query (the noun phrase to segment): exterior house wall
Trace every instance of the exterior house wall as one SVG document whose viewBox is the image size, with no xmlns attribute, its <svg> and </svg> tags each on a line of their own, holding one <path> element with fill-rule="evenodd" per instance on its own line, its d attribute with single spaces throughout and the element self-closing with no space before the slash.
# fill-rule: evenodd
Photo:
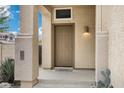
<svg viewBox="0 0 124 93">
<path fill-rule="evenodd" d="M 96 71 L 96 81 L 102 80 L 103 79 L 103 75 L 101 75 L 101 71 L 104 71 L 107 67 L 108 69 L 108 33 L 104 31 L 100 32 L 96 32 L 96 55 L 95 53 L 96 57 L 95 56 L 96 60 L 96 67 L 95 65 Z"/>
<path fill-rule="evenodd" d="M 42 26 L 43 30 L 42 28 L 42 67 L 48 69 L 52 68 L 52 32 L 51 19 L 51 15 L 50 8 L 48 7 L 42 7 L 42 11 L 41 9 L 42 15 L 42 24 L 43 22 Z"/>
<path fill-rule="evenodd" d="M 106 69 L 104 68 L 109 68 L 111 71 L 111 82 L 114 87 L 124 87 L 124 79 L 123 81 L 124 75 L 123 73 L 124 69 L 124 61 L 123 63 L 124 55 L 124 42 L 124 30 L 123 26 L 124 22 L 124 13 L 122 11 L 124 10 L 124 6 L 117 6 L 113 5 L 115 6 L 101 6 L 101 18 L 99 16 L 99 20 L 101 19 L 101 22 L 96 21 L 98 22 L 96 23 L 101 23 L 100 25 L 96 24 L 97 27 L 96 34 L 97 32 L 96 36 L 101 36 L 97 34 L 99 33 L 103 33 L 108 32 L 108 36 L 107 38 L 106 36 L 106 40 L 105 42 L 105 37 L 104 40 L 100 40 L 100 39 L 101 38 L 96 38 L 97 40 L 95 41 L 98 41 L 99 39 L 99 42 L 97 42 L 98 46 L 96 46 L 97 51 L 101 52 L 99 51 L 101 50 L 102 55 L 99 54 L 101 53 L 97 53 L 96 66 L 97 64 L 96 68 L 98 72 L 96 76 L 98 80 L 102 78 L 99 72 L 102 70 Z M 103 58 L 102 56 L 104 56 L 104 59 L 98 59 L 102 57 Z M 107 43 L 108 45 L 106 46 L 106 41 Z M 105 54 L 105 52 L 106 48 L 107 50 Z M 97 16 L 99 15 L 96 15 L 97 19 L 98 18 Z M 101 48 L 97 47 L 100 46 L 101 46 Z M 102 61 L 107 60 L 104 62 Z M 101 41 L 102 43 L 102 44 L 100 43 Z M 99 63 L 102 62 L 101 64 Z M 101 28 L 100 26 L 101 24 Z M 106 55 L 107 53 L 107 57 Z M 97 8 L 98 10 L 98 7 Z M 107 39 L 108 38 L 108 40 Z"/>
<path fill-rule="evenodd" d="M 111 75 L 112 85 L 115 87 L 124 87 L 124 72 L 123 74 L 124 68 L 124 30 L 123 26 L 124 22 L 124 14 L 123 9 L 124 11 L 124 6 L 97 6 L 96 10 L 99 9 L 96 13 L 96 63 L 96 69 L 98 73 L 96 75 L 97 78 L 100 77 L 100 71 L 105 68 L 109 68 L 111 71 Z M 94 44 L 95 40 L 95 8 L 90 6 L 73 6 L 73 11 L 74 9 L 73 16 L 73 20 L 69 21 L 69 20 L 58 21 L 52 20 L 51 19 L 51 13 L 47 12 L 49 14 L 44 14 L 43 19 L 43 23 L 47 23 L 43 25 L 43 29 L 44 37 L 43 35 L 44 40 L 44 44 L 43 53 L 44 54 L 43 61 L 46 62 L 43 66 L 47 68 L 53 67 L 52 66 L 52 41 L 51 20 L 53 25 L 54 24 L 63 23 L 75 23 L 75 67 L 78 68 L 84 68 L 84 66 L 88 68 L 95 68 L 95 56 L 94 58 L 95 52 L 95 46 Z M 21 80 L 22 87 L 24 84 L 27 85 L 34 79 L 37 78 L 38 67 L 37 63 L 33 63 L 37 61 L 37 59 L 33 56 L 35 56 L 37 49 L 37 40 L 35 35 L 37 34 L 36 32 L 37 28 L 31 28 L 35 26 L 33 24 L 37 25 L 33 20 L 36 16 L 34 18 L 34 6 L 21 6 L 21 32 L 23 33 L 27 33 L 30 35 L 22 37 L 16 39 L 16 61 L 15 72 L 16 80 Z M 90 31 L 92 31 L 90 38 L 86 38 L 82 37 L 83 30 L 84 28 L 83 27 L 88 25 L 90 27 Z M 29 57 L 23 62 L 18 60 L 20 55 L 19 56 L 19 51 L 22 49 L 26 50 L 26 52 L 25 57 Z M 89 62 L 90 63 L 91 61 L 92 59 L 92 65 L 88 65 L 83 63 L 83 61 Z M 86 55 L 91 57 L 93 58 L 87 58 L 87 60 L 84 60 L 86 59 L 82 57 Z M 92 53 L 90 52 L 87 51 L 92 50 Z M 26 84 L 25 81 L 29 81 Z M 34 85 L 32 83 L 30 86 Z M 30 16 L 26 15 L 30 14 Z M 86 53 L 85 55 L 82 53 Z M 84 20 L 82 19 L 85 18 Z"/>
<path fill-rule="evenodd" d="M 52 24 L 67 23 L 74 23 L 75 25 L 75 30 L 74 28 L 75 32 L 75 66 L 73 67 L 78 68 L 83 68 L 94 69 L 95 67 L 95 6 L 65 6 L 65 8 L 68 7 L 72 7 L 73 15 L 73 16 L 72 20 L 54 20 L 54 9 L 53 7 L 52 16 Z M 88 26 L 89 27 L 90 35 L 91 36 L 87 37 L 83 36 L 84 28 L 86 26 Z M 59 7 L 61 7 L 60 5 Z"/>
<path fill-rule="evenodd" d="M 108 65 L 109 56 L 108 58 L 109 54 L 109 48 L 108 50 L 109 44 L 109 37 L 108 33 L 109 35 L 109 30 L 108 30 L 110 26 L 109 27 L 109 23 L 111 16 L 111 6 L 103 5 L 105 6 L 96 6 L 96 47 L 95 45 L 96 49 L 95 47 L 96 55 L 95 53 L 96 57 L 95 56 L 96 60 L 96 81 L 104 79 L 103 78 L 102 74 L 101 76 L 101 71 L 105 70 L 105 69 L 109 68 Z"/>
<path fill-rule="evenodd" d="M 103 78 L 100 72 L 105 69 L 108 68 L 111 70 L 111 75 L 112 83 L 114 87 L 123 87 L 124 82 L 122 78 L 124 77 L 123 70 L 124 72 L 123 65 L 123 57 L 124 59 L 123 52 L 123 36 L 124 38 L 123 29 L 123 12 L 121 12 L 124 8 L 123 6 L 109 6 L 105 5 L 107 6 L 96 6 L 96 57 L 95 56 L 96 64 L 96 81 L 97 81 Z M 52 24 L 67 23 L 75 23 L 75 67 L 78 68 L 83 68 L 83 64 L 85 67 L 94 68 L 95 63 L 95 61 L 94 61 L 94 65 L 90 66 L 84 65 L 83 62 L 84 58 L 82 57 L 84 52 L 83 49 L 85 49 L 83 45 L 83 42 L 86 46 L 86 44 L 81 37 L 81 33 L 83 29 L 83 25 L 84 26 L 88 24 L 88 27 L 91 22 L 92 26 L 94 26 L 95 25 L 95 21 L 90 22 L 91 20 L 90 21 L 86 20 L 89 18 L 94 18 L 92 14 L 92 16 L 89 16 L 85 17 L 87 14 L 88 12 L 89 14 L 94 12 L 89 12 L 89 11 L 93 10 L 87 7 L 83 8 L 84 6 L 73 6 L 73 20 L 62 20 L 60 21 L 54 20 L 53 13 L 52 14 Z M 80 20 L 84 18 L 83 17 L 85 18 L 85 20 Z M 46 62 L 46 67 L 48 66 Z M 76 11 L 76 12 L 74 11 L 75 9 Z M 50 63 L 49 66 L 51 65 Z M 95 11 L 94 9 L 93 11 Z M 79 17 L 79 21 L 78 19 Z M 95 13 L 94 15 L 95 16 Z M 80 16 L 81 15 L 83 16 Z"/>
<path fill-rule="evenodd" d="M 124 26 L 123 28 L 124 24 L 124 14 L 123 9 L 124 11 L 124 6 L 111 6 L 111 18 L 109 20 L 109 67 L 111 71 L 111 77 L 112 83 L 114 87 L 124 87 L 124 72 L 123 74 L 124 68 Z"/>
</svg>

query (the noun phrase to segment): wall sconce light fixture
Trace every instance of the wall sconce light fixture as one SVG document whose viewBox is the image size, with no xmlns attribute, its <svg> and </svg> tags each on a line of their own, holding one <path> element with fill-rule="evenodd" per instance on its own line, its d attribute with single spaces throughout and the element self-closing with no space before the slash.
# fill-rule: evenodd
<svg viewBox="0 0 124 93">
<path fill-rule="evenodd" d="M 85 25 L 83 35 L 84 37 L 88 37 L 90 35 L 89 28 L 90 27 L 86 26 Z"/>
</svg>

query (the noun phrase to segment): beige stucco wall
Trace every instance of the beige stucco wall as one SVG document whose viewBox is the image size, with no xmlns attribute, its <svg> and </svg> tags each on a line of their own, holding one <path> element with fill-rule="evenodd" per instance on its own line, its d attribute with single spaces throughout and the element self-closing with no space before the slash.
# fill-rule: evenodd
<svg viewBox="0 0 124 93">
<path fill-rule="evenodd" d="M 102 5 L 101 8 L 101 13 L 102 11 L 101 15 L 102 13 L 101 20 L 102 25 L 101 23 L 102 27 L 102 29 L 101 27 L 102 31 L 103 31 L 107 32 L 106 31 L 108 32 L 110 27 L 110 24 L 109 24 L 111 17 L 111 11 L 112 13 L 111 8 L 113 6 L 109 5 Z M 99 20 L 100 20 L 100 19 L 99 18 Z"/>
<path fill-rule="evenodd" d="M 32 71 L 32 76 L 33 80 L 37 79 L 37 78 L 39 74 L 39 59 L 38 50 L 39 52 L 38 47 L 39 47 L 38 42 L 39 44 L 38 39 L 38 15 L 37 17 L 38 13 L 38 6 L 34 6 L 33 9 L 34 7 L 33 14 L 33 26 L 32 24 L 33 28 L 33 35 L 32 39 L 33 37 L 32 44 L 33 50 L 32 48 L 33 53 L 32 58 L 33 58 L 32 67 L 33 68 Z"/>
<path fill-rule="evenodd" d="M 96 60 L 95 62 L 97 63 L 95 63 L 96 75 L 96 81 L 102 80 L 103 78 L 103 74 L 102 76 L 101 71 L 104 71 L 107 67 L 108 69 L 108 32 L 104 31 L 101 31 L 97 32 L 96 30 L 96 47 L 95 45 L 96 49 L 95 48 L 96 54 L 95 53 L 96 58 L 95 56 Z"/>
<path fill-rule="evenodd" d="M 33 56 L 32 51 L 32 37 L 28 38 L 24 37 L 26 38 L 22 37 L 24 38 L 19 38 L 17 37 L 15 41 L 16 42 L 15 47 L 16 54 L 15 58 L 16 56 L 15 73 L 15 80 L 27 81 L 31 81 L 33 80 L 32 77 L 32 54 Z M 20 32 L 24 34 L 29 34 L 31 36 L 33 33 L 33 11 L 32 13 L 33 9 L 33 6 L 21 6 L 21 12 L 20 14 L 21 18 L 21 22 L 20 26 L 21 30 Z M 20 60 L 20 51 L 24 51 L 24 60 Z M 26 16 L 28 15 L 30 14 L 30 16 Z"/>
<path fill-rule="evenodd" d="M 109 43 L 108 45 L 109 41 L 108 43 L 109 38 L 108 36 L 109 32 L 108 34 L 109 23 L 108 23 L 111 16 L 109 15 L 111 14 L 110 10 L 110 6 L 104 5 L 105 6 L 97 5 L 96 8 L 96 44 L 95 48 L 96 47 L 95 49 L 96 53 L 95 51 L 95 56 L 96 66 L 95 64 L 96 72 L 96 81 L 102 80 L 103 79 L 103 75 L 101 75 L 101 71 L 106 70 L 104 69 L 108 68 L 108 47 Z"/>
<path fill-rule="evenodd" d="M 4 44 L 0 44 L 0 62 L 3 60 L 5 60 L 5 58 L 10 58 L 15 59 L 15 43 L 2 43 Z"/>
<path fill-rule="evenodd" d="M 124 68 L 124 40 L 124 30 L 123 26 L 124 22 L 124 16 L 123 9 L 124 11 L 124 6 L 103 6 L 101 10 L 102 10 L 102 14 L 100 11 L 98 14 L 102 16 L 97 17 L 96 28 L 98 32 L 96 35 L 98 36 L 96 41 L 98 41 L 96 48 L 98 52 L 99 58 L 97 55 L 98 61 L 102 63 L 96 63 L 99 68 L 100 66 L 105 68 L 109 67 L 111 71 L 111 75 L 112 85 L 115 87 L 124 87 L 124 72 L 123 74 Z M 95 35 L 95 18 L 94 20 L 95 14 L 95 9 L 88 6 L 82 6 L 76 7 L 78 6 L 73 6 L 73 10 L 77 10 L 73 12 L 73 20 L 69 21 L 56 21 L 52 20 L 52 23 L 75 23 L 75 67 L 78 68 L 84 68 L 84 66 L 88 68 L 94 68 L 95 64 L 95 44 L 94 46 L 95 39 L 94 41 Z M 36 49 L 36 46 L 33 46 L 37 43 L 35 41 L 36 37 L 33 36 L 34 39 L 32 40 L 32 35 L 30 35 L 31 37 L 25 40 L 25 38 L 21 39 L 16 39 L 16 45 L 17 43 L 16 52 L 16 58 L 17 62 L 15 74 L 17 75 L 16 78 L 18 80 L 31 81 L 33 78 L 33 74 L 35 78 L 36 77 L 38 76 L 36 71 L 38 70 L 32 68 L 37 68 L 39 67 L 34 63 L 36 59 L 35 58 L 31 58 L 35 55 L 36 51 L 32 49 Z M 45 45 L 43 49 L 44 51 L 43 53 L 44 57 L 43 62 L 47 62 L 42 65 L 47 68 L 50 68 L 52 65 L 52 49 L 51 38 L 52 33 L 51 28 L 51 17 L 50 12 L 48 16 L 46 13 L 46 19 L 44 19 L 43 23 L 47 22 L 45 23 L 47 24 L 43 24 L 44 38 L 43 36 L 45 44 Z M 22 29 L 20 30 L 24 33 L 26 32 L 30 34 L 31 34 L 37 29 L 32 28 L 33 26 L 34 21 L 31 21 L 33 19 L 33 15 L 32 12 L 33 6 L 24 6 L 23 9 L 22 18 L 25 17 L 22 24 L 21 25 Z M 90 31 L 92 31 L 91 37 L 87 38 L 81 37 L 81 33 L 83 32 L 83 28 L 85 25 L 90 27 Z M 18 61 L 19 53 L 19 49 L 23 49 L 26 50 L 26 56 L 28 57 L 24 62 L 20 61 Z M 82 58 L 86 55 L 91 57 L 93 58 L 86 58 L 88 59 Z M 101 62 L 101 57 L 103 58 L 102 56 L 104 56 L 104 58 L 102 61 L 106 60 L 104 61 L 106 62 Z M 85 64 L 84 62 L 89 62 L 90 65 Z M 101 68 L 100 68 L 96 69 L 98 70 L 99 69 L 100 72 Z M 30 20 L 30 25 L 29 24 L 28 20 Z M 27 14 L 31 14 L 28 17 Z M 81 19 L 79 21 L 78 17 L 79 18 Z M 34 54 L 32 57 L 33 52 Z M 35 65 L 36 67 L 32 66 Z M 106 54 L 109 53 L 109 55 Z M 109 57 L 108 58 L 108 59 L 105 58 Z M 109 62 L 106 61 L 109 60 Z M 82 19 L 85 18 L 84 20 Z M 102 21 L 97 21 L 100 20 Z"/>
<path fill-rule="evenodd" d="M 109 31 L 109 67 L 111 71 L 111 77 L 112 83 L 114 87 L 124 87 L 124 26 L 123 28 L 124 24 L 124 14 L 123 9 L 124 11 L 124 6 L 111 6 L 111 18 L 109 20 L 109 26 L 110 24 Z"/>
<path fill-rule="evenodd" d="M 31 6 L 33 5 L 28 6 L 24 5 L 22 6 L 21 7 L 21 11 L 20 15 L 21 19 L 21 30 L 20 32 L 21 34 L 17 36 L 16 40 L 14 41 L 16 42 L 15 47 L 16 54 L 15 59 L 16 59 L 15 62 L 16 60 L 15 69 L 15 80 L 20 80 L 21 82 L 21 87 L 23 87 L 25 86 L 23 85 L 27 85 L 24 87 L 30 87 L 34 86 L 32 82 L 36 80 L 38 76 L 39 72 L 38 74 L 39 69 L 38 62 L 38 23 L 37 16 L 38 12 L 36 11 L 38 11 L 37 6 Z M 24 60 L 20 60 L 20 51 L 24 51 Z M 29 86 L 28 85 L 29 82 Z"/>
<path fill-rule="evenodd" d="M 123 19 L 124 21 L 124 15 L 123 17 L 124 13 L 122 11 L 124 10 L 124 6 L 117 6 L 113 5 L 115 6 L 102 6 L 101 13 L 102 20 L 100 17 L 99 20 L 101 19 L 101 21 L 96 23 L 100 23 L 100 22 L 103 24 L 97 25 L 99 24 L 95 25 L 97 26 L 97 31 L 103 31 L 100 33 L 108 32 L 108 61 L 108 63 L 106 58 L 106 61 L 101 63 L 101 66 L 99 63 L 101 62 L 100 60 L 98 64 L 97 62 L 96 64 L 98 69 L 96 70 L 98 71 L 103 70 L 101 69 L 105 68 L 103 69 L 108 68 L 111 70 L 111 77 L 112 85 L 115 87 L 124 87 L 124 72 L 123 74 L 124 68 L 124 52 L 123 54 L 124 50 L 124 29 L 123 27 L 124 23 Z M 100 55 L 96 57 L 99 57 L 98 59 L 100 58 L 99 56 L 101 56 L 103 58 L 102 56 L 104 54 L 106 49 L 107 49 L 107 46 L 103 45 L 100 43 L 101 42 L 105 44 L 107 41 L 105 42 L 104 43 L 105 39 L 105 37 L 103 40 L 99 40 L 101 39 L 99 38 L 96 39 L 101 41 L 97 44 L 99 45 L 97 46 L 101 46 L 101 47 L 99 50 L 99 47 L 96 47 L 96 49 L 100 51 L 101 50 L 102 55 Z M 100 74 L 97 74 L 96 77 L 101 79 L 100 76 Z M 104 58 L 107 57 L 105 54 L 104 57 Z M 101 60 L 103 61 L 105 59 Z M 101 27 L 99 26 L 101 25 Z M 100 54 L 99 52 L 98 54 Z M 107 53 L 107 50 L 106 52 Z"/>
<path fill-rule="evenodd" d="M 51 12 L 50 12 L 48 7 L 41 7 L 42 17 L 42 67 L 44 68 L 48 68 L 48 69 L 52 68 L 52 33 L 51 18 Z"/>
<path fill-rule="evenodd" d="M 64 8 L 68 7 L 72 7 L 73 19 L 71 20 L 54 20 L 54 9 L 53 7 L 52 16 L 52 24 L 65 23 L 74 23 L 75 25 L 75 30 L 74 28 L 75 32 L 75 68 L 95 68 L 95 6 L 65 6 Z M 82 35 L 84 31 L 84 27 L 87 26 L 89 27 L 90 34 L 91 33 L 89 37 L 85 37 Z M 59 7 L 61 7 L 60 5 Z"/>
<path fill-rule="evenodd" d="M 32 81 L 33 80 L 32 75 L 32 70 L 33 72 L 32 68 L 33 70 L 32 65 L 33 67 L 32 62 L 32 54 L 33 56 L 32 51 L 32 41 L 31 43 L 32 39 L 30 38 L 26 39 L 28 38 L 24 38 L 22 39 L 18 38 L 17 37 L 16 42 L 20 42 L 18 43 L 16 43 L 16 49 L 15 47 L 16 51 L 15 49 L 16 53 L 16 57 L 15 55 L 16 59 L 15 62 L 16 60 L 15 67 L 15 80 L 30 81 Z M 24 60 L 20 60 L 20 51 L 24 51 Z M 24 46 L 24 45 L 28 45 L 29 46 Z"/>
</svg>

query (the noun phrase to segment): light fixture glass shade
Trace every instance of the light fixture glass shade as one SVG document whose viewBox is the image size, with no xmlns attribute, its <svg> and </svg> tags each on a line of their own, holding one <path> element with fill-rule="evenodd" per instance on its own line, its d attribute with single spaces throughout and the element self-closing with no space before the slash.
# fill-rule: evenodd
<svg viewBox="0 0 124 93">
<path fill-rule="evenodd" d="M 84 32 L 83 35 L 83 37 L 89 37 L 90 35 L 90 33 L 88 32 Z"/>
<path fill-rule="evenodd" d="M 89 37 L 90 36 L 89 27 L 87 26 L 84 27 L 83 37 Z"/>
</svg>

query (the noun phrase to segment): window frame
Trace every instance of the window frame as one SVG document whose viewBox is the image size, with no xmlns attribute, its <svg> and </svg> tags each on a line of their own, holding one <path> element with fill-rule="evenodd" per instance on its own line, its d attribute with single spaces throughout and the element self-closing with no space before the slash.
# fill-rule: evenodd
<svg viewBox="0 0 124 93">
<path fill-rule="evenodd" d="M 54 8 L 54 20 L 72 20 L 73 18 L 72 7 L 66 7 L 62 8 Z M 71 17 L 69 18 L 56 18 L 56 10 L 67 10 L 65 9 L 70 9 L 71 13 Z"/>
</svg>

